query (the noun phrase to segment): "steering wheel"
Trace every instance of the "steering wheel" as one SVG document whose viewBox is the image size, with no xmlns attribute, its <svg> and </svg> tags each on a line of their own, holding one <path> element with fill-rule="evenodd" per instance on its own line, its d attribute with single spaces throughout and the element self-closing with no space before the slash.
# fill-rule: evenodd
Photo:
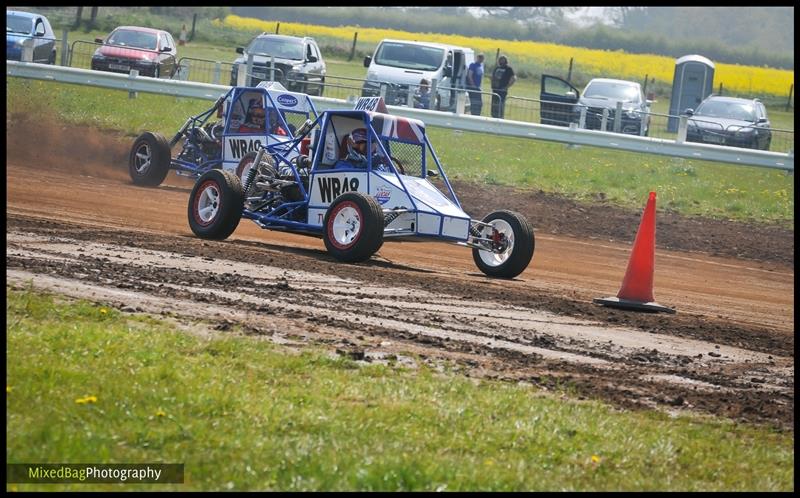
<svg viewBox="0 0 800 498">
<path fill-rule="evenodd" d="M 399 173 L 405 175 L 404 167 L 403 166 L 399 159 L 395 158 L 397 157 L 390 156 L 393 166 L 397 169 Z"/>
</svg>

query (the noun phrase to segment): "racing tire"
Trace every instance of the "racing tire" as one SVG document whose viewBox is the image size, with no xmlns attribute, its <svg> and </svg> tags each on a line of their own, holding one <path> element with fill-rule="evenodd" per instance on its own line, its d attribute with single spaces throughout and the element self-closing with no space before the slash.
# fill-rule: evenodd
<svg viewBox="0 0 800 498">
<path fill-rule="evenodd" d="M 383 241 L 384 219 L 383 211 L 377 201 L 372 197 L 359 192 L 347 192 L 337 197 L 331 204 L 325 214 L 323 224 L 323 240 L 329 253 L 342 262 L 353 263 L 364 261 L 370 258 L 382 245 Z"/>
<path fill-rule="evenodd" d="M 501 210 L 490 213 L 481 221 L 492 225 L 504 235 L 508 242 L 506 250 L 499 254 L 473 247 L 473 259 L 480 270 L 488 276 L 511 279 L 523 272 L 529 264 L 533 256 L 535 245 L 533 229 L 525 217 L 518 213 L 506 210 Z"/>
<path fill-rule="evenodd" d="M 161 184 L 169 172 L 171 161 L 171 149 L 169 143 L 162 134 L 150 132 L 144 132 L 134 142 L 129 157 L 129 174 L 134 184 L 142 186 L 157 186 Z"/>
<path fill-rule="evenodd" d="M 212 169 L 199 177 L 194 186 L 190 195 L 188 205 L 188 219 L 190 227 L 194 234 L 203 239 L 218 240 L 224 240 L 234 232 L 240 222 L 243 206 L 242 186 L 235 174 L 229 171 Z"/>
</svg>

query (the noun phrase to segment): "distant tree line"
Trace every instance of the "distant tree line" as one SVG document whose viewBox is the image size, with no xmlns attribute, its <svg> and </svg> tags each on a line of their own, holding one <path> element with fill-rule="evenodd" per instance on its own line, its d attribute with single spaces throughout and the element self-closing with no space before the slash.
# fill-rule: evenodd
<svg viewBox="0 0 800 498">
<path fill-rule="evenodd" d="M 652 13 L 648 16 L 645 9 L 628 12 L 623 16 L 624 29 L 596 25 L 588 28 L 579 28 L 562 17 L 564 12 L 553 8 L 518 7 L 514 8 L 489 8 L 491 15 L 477 20 L 460 7 L 440 7 L 421 9 L 411 9 L 395 7 L 372 8 L 368 7 L 232 7 L 232 13 L 242 16 L 271 20 L 333 26 L 354 25 L 366 27 L 398 29 L 420 33 L 439 33 L 502 39 L 539 41 L 593 49 L 620 50 L 630 53 L 645 53 L 668 56 L 677 58 L 688 54 L 700 54 L 716 62 L 793 69 L 794 65 L 793 52 L 761 49 L 752 44 L 734 43 L 720 39 L 700 39 L 687 36 L 669 36 L 657 33 L 671 33 L 675 30 L 652 29 L 641 31 L 649 25 L 645 20 L 654 18 Z M 753 25 L 746 32 L 755 36 L 761 28 Z M 684 19 L 676 16 L 672 22 L 690 24 Z M 637 25 L 640 29 L 632 29 L 630 24 Z"/>
</svg>

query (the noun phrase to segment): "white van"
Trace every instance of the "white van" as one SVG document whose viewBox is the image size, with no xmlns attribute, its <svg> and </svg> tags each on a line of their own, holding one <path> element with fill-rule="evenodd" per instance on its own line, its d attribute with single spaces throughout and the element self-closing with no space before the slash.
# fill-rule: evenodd
<svg viewBox="0 0 800 498">
<path fill-rule="evenodd" d="M 378 45 L 373 56 L 364 57 L 364 66 L 368 69 L 365 83 L 362 89 L 362 96 L 380 96 L 382 86 L 386 86 L 385 103 L 392 105 L 407 105 L 409 92 L 415 93 L 421 80 L 436 81 L 437 92 L 431 104 L 433 109 L 455 110 L 457 92 L 465 88 L 467 68 L 476 59 L 472 49 L 443 44 L 426 42 L 384 39 Z M 465 97 L 465 108 L 469 109 L 469 99 Z"/>
</svg>

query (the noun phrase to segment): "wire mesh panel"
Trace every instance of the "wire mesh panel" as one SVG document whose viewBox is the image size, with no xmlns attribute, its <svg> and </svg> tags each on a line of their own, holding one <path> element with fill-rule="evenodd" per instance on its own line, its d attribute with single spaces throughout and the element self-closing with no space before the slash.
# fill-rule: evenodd
<svg viewBox="0 0 800 498">
<path fill-rule="evenodd" d="M 393 160 L 400 163 L 406 175 L 415 176 L 420 176 L 422 173 L 422 162 L 423 154 L 422 145 L 403 142 L 395 140 L 389 140 L 389 144 L 388 151 Z"/>
</svg>

